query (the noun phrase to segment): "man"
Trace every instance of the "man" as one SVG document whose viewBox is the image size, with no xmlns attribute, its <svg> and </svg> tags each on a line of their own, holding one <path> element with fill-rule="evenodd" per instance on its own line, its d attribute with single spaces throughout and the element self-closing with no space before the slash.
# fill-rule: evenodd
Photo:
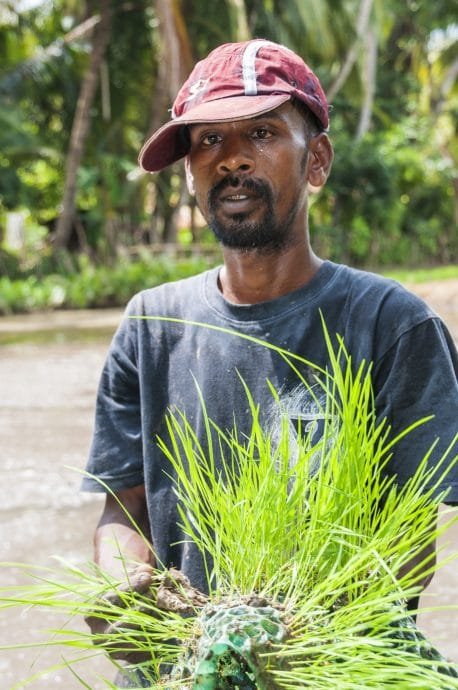
<svg viewBox="0 0 458 690">
<path fill-rule="evenodd" d="M 194 545 L 182 542 L 173 490 L 167 475 L 167 464 L 154 439 L 166 438 L 165 415 L 170 408 L 185 412 L 204 448 L 207 439 L 199 393 L 203 395 L 209 415 L 221 429 L 236 430 L 242 440 L 251 424 L 243 381 L 247 384 L 273 437 L 280 422 L 279 406 L 274 407 L 268 380 L 279 393 L 281 413 L 288 416 L 293 432 L 312 406 L 305 394 L 298 392 L 298 379 L 282 359 L 261 345 L 192 323 L 208 324 L 267 341 L 325 367 L 327 359 L 320 313 L 332 335 L 341 334 L 356 366 L 362 361 L 372 362 L 377 416 L 388 419 L 395 435 L 414 421 L 433 413 L 436 419 L 411 433 L 407 441 L 399 443 L 388 468 L 403 485 L 436 439 L 440 438 L 429 461 L 437 460 L 452 439 L 458 416 L 458 358 L 450 336 L 442 322 L 424 303 L 393 282 L 320 259 L 311 248 L 308 231 L 308 190 L 325 185 L 334 155 L 328 135 L 328 104 L 318 79 L 304 62 L 289 49 L 261 39 L 243 43 L 222 45 L 196 66 L 176 98 L 171 119 L 146 142 L 140 154 L 141 167 L 153 173 L 184 157 L 188 183 L 206 220 L 223 247 L 224 266 L 183 281 L 148 290 L 134 297 L 126 311 L 129 316 L 162 316 L 189 321 L 175 323 L 142 319 L 124 319 L 114 338 L 103 373 L 98 396 L 96 424 L 88 471 L 97 478 L 84 480 L 85 489 L 100 491 L 99 478 L 117 495 L 109 495 L 95 537 L 95 560 L 105 569 L 123 576 L 119 553 L 133 563 L 153 564 L 152 553 L 120 507 L 121 503 L 151 541 L 160 565 L 181 569 L 200 590 L 206 588 L 205 573 Z M 447 481 L 450 502 L 458 501 L 458 478 L 455 472 Z M 149 576 L 143 567 L 133 576 L 132 587 Z M 311 374 L 304 366 L 302 374 L 310 379 Z"/>
</svg>

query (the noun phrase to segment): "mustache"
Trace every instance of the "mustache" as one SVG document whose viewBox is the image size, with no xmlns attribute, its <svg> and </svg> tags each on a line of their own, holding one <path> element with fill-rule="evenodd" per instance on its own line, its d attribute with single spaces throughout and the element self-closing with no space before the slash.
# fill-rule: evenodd
<svg viewBox="0 0 458 690">
<path fill-rule="evenodd" d="M 234 175 L 230 175 L 220 181 L 211 188 L 208 193 L 208 204 L 209 208 L 214 208 L 221 193 L 225 191 L 228 188 L 237 188 L 238 191 L 244 190 L 253 192 L 262 199 L 263 199 L 269 202 L 272 200 L 272 193 L 268 184 L 263 181 L 250 177 L 243 178 Z"/>
</svg>

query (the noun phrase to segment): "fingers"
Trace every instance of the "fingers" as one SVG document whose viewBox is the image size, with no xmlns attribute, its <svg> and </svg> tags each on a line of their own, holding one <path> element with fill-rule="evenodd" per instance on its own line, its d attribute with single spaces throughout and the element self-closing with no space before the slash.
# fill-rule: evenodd
<svg viewBox="0 0 458 690">
<path fill-rule="evenodd" d="M 105 593 L 95 602 L 93 612 L 86 615 L 84 619 L 90 629 L 92 634 L 99 638 L 112 631 L 114 623 L 114 619 L 123 617 L 120 610 L 132 606 L 132 594 L 138 594 L 142 595 L 146 594 L 151 587 L 153 582 L 155 572 L 153 567 L 147 564 L 143 564 L 136 567 L 132 572 L 128 574 L 128 579 L 114 590 Z M 94 643 L 99 643 L 95 638 Z"/>
<path fill-rule="evenodd" d="M 102 635 L 94 637 L 94 644 L 103 648 L 106 653 L 113 659 L 127 661 L 130 663 L 139 663 L 151 660 L 152 652 L 148 650 L 149 644 L 140 626 L 135 624 L 121 616 L 118 620 L 106 625 Z"/>
<path fill-rule="evenodd" d="M 154 617 L 161 615 L 161 611 L 171 611 L 184 616 L 195 615 L 197 609 L 204 607 L 208 601 L 208 597 L 193 587 L 188 579 L 181 572 L 174 569 L 160 573 L 147 563 L 134 568 L 128 575 L 126 582 L 122 583 L 116 590 L 107 592 L 94 603 L 93 611 L 85 619 L 91 630 L 94 644 L 103 647 L 112 658 L 131 661 L 135 656 L 136 662 L 151 659 L 151 652 L 147 652 L 148 644 L 144 636 L 145 631 L 138 621 L 144 613 Z"/>
<path fill-rule="evenodd" d="M 147 564 L 142 564 L 136 568 L 129 576 L 128 581 L 124 586 L 127 588 L 140 594 L 146 593 L 151 587 L 154 577 L 155 572 L 153 567 Z"/>
</svg>

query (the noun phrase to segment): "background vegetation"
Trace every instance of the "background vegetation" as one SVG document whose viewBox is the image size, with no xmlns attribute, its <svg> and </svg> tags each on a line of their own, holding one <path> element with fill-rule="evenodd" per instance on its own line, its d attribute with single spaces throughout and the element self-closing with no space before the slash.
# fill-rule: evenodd
<svg viewBox="0 0 458 690">
<path fill-rule="evenodd" d="M 365 266 L 434 265 L 452 263 L 458 254 L 458 191 L 456 126 L 458 106 L 458 27 L 454 0 L 437 0 L 433 3 L 410 0 L 221 0 L 217 4 L 201 0 L 27 0 L 4 2 L 0 6 L 0 233 L 1 311 L 7 311 L 7 297 L 35 281 L 44 292 L 47 275 L 74 277 L 83 273 L 93 276 L 97 266 L 128 265 L 142 248 L 154 248 L 155 257 L 171 244 L 190 249 L 214 242 L 186 193 L 181 164 L 155 176 L 142 174 L 135 162 L 145 136 L 169 117 L 168 112 L 178 88 L 196 60 L 222 42 L 259 36 L 285 43 L 304 57 L 318 73 L 332 103 L 331 134 L 337 155 L 328 185 L 312 202 L 312 241 L 318 253 L 334 260 Z M 58 291 L 54 291 L 56 307 L 67 303 Z M 124 294 L 103 299 L 103 304 L 124 299 Z M 212 261 L 219 260 L 216 246 Z"/>
</svg>

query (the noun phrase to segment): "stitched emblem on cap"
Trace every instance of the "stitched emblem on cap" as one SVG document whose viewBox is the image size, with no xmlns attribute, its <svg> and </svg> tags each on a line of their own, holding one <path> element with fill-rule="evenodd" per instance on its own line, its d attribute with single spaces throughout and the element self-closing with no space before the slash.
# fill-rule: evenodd
<svg viewBox="0 0 458 690">
<path fill-rule="evenodd" d="M 186 100 L 186 101 L 190 100 L 195 97 L 206 89 L 207 85 L 211 78 L 206 79 L 200 79 L 193 83 L 189 88 L 189 95 Z"/>
</svg>

